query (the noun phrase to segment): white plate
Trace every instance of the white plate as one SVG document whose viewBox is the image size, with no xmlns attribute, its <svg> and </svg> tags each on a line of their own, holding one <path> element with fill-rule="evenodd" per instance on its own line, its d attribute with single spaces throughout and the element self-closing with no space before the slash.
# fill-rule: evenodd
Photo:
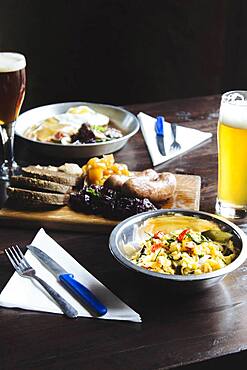
<svg viewBox="0 0 247 370">
<path fill-rule="evenodd" d="M 135 115 L 120 107 L 110 105 L 82 102 L 69 102 L 65 103 L 60 103 L 38 107 L 25 112 L 20 115 L 16 123 L 15 134 L 25 140 L 31 148 L 38 151 L 44 155 L 47 156 L 59 158 L 87 158 L 115 152 L 123 147 L 127 142 L 139 129 L 139 122 Z M 79 106 L 80 105 L 86 105 L 98 112 L 106 115 L 113 121 L 117 128 L 124 132 L 124 136 L 120 138 L 105 142 L 74 145 L 67 145 L 52 143 L 44 143 L 29 139 L 24 136 L 24 132 L 31 126 L 40 121 L 58 114 L 64 113 L 71 107 Z"/>
</svg>

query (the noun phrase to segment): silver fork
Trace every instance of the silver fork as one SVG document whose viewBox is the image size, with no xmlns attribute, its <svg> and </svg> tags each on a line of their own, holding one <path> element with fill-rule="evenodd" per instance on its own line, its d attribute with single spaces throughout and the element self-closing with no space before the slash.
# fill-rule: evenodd
<svg viewBox="0 0 247 370">
<path fill-rule="evenodd" d="M 78 312 L 58 293 L 43 280 L 35 274 L 37 273 L 29 264 L 18 246 L 18 245 L 9 248 L 4 250 L 11 263 L 19 275 L 23 277 L 33 278 L 39 282 L 56 302 L 63 312 L 66 315 L 71 318 L 75 318 L 78 316 Z"/>
<path fill-rule="evenodd" d="M 181 145 L 176 141 L 176 133 L 177 125 L 175 123 L 171 123 L 171 128 L 173 136 L 173 141 L 170 147 L 170 151 L 177 151 L 181 149 Z"/>
</svg>

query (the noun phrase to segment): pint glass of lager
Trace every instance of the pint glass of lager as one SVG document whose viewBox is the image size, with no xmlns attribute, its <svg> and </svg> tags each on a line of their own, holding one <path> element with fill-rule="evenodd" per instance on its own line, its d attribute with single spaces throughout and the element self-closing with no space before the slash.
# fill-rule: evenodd
<svg viewBox="0 0 247 370">
<path fill-rule="evenodd" d="M 216 210 L 218 214 L 230 218 L 237 218 L 247 216 L 247 206 L 247 91 L 233 91 L 223 94 L 220 108 L 218 126 L 218 194 L 216 204 Z"/>
<path fill-rule="evenodd" d="M 4 52 L 0 52 L 0 129 L 3 147 L 3 162 L 0 168 L 0 178 L 6 180 L 18 170 L 18 166 L 14 160 L 13 146 L 14 142 L 14 128 L 16 120 L 19 114 L 25 93 L 26 77 L 25 73 L 26 61 L 24 56 L 18 53 Z"/>
</svg>

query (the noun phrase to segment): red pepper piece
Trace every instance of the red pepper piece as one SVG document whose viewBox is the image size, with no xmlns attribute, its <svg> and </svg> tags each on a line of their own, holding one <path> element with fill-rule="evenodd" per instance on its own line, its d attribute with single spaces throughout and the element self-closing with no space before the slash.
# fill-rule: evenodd
<svg viewBox="0 0 247 370">
<path fill-rule="evenodd" d="M 151 250 L 151 252 L 155 252 L 155 251 L 163 246 L 163 244 L 161 243 L 155 243 L 157 244 L 153 244 Z"/>
<path fill-rule="evenodd" d="M 155 239 L 161 239 L 164 235 L 164 233 L 160 231 L 159 231 L 155 233 L 154 236 Z"/>
<path fill-rule="evenodd" d="M 185 229 L 178 235 L 177 239 L 180 243 L 181 242 L 189 231 L 191 230 L 189 229 Z"/>
<path fill-rule="evenodd" d="M 63 132 L 58 131 L 55 135 L 55 138 L 58 140 L 62 139 L 65 135 Z"/>
</svg>

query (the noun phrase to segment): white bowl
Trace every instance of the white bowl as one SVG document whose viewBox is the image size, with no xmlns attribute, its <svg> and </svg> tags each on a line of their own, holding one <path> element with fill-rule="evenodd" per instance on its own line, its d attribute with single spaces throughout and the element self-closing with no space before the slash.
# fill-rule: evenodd
<svg viewBox="0 0 247 370">
<path fill-rule="evenodd" d="M 110 105 L 82 102 L 66 102 L 38 107 L 27 111 L 21 114 L 17 120 L 15 131 L 16 135 L 23 139 L 29 145 L 31 149 L 38 151 L 45 156 L 60 158 L 87 158 L 115 152 L 123 147 L 127 142 L 139 129 L 139 122 L 135 115 L 120 107 Z M 52 143 L 44 143 L 29 139 L 25 137 L 24 132 L 31 126 L 40 121 L 58 114 L 64 113 L 71 107 L 79 106 L 80 105 L 86 105 L 98 112 L 106 115 L 113 121 L 117 128 L 124 132 L 124 136 L 120 138 L 111 140 L 112 141 L 74 145 L 67 145 Z"/>
</svg>

